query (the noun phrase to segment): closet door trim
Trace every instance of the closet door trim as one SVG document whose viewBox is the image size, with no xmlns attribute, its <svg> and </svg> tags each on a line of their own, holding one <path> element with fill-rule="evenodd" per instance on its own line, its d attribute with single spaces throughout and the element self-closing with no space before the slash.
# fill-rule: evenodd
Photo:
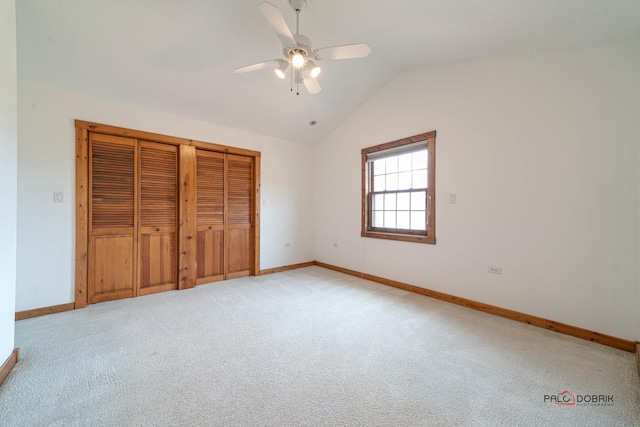
<svg viewBox="0 0 640 427">
<path fill-rule="evenodd" d="M 129 138 L 175 145 L 188 145 L 207 150 L 220 152 L 230 154 L 235 154 L 253 157 L 260 157 L 261 153 L 257 151 L 233 147 L 212 143 L 183 138 L 118 127 L 79 120 L 75 120 L 76 129 L 86 129 L 88 131 L 107 135 L 120 136 Z"/>
</svg>

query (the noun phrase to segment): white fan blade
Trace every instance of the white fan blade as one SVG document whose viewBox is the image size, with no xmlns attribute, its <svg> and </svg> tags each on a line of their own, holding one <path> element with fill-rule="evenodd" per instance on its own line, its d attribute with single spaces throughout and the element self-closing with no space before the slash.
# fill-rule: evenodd
<svg viewBox="0 0 640 427">
<path fill-rule="evenodd" d="M 255 71 L 267 68 L 274 67 L 280 64 L 281 60 L 276 59 L 254 64 L 247 66 L 235 69 L 235 73 L 243 73 Z"/>
<path fill-rule="evenodd" d="M 275 32 L 285 48 L 292 48 L 296 46 L 296 42 L 279 9 L 271 3 L 264 1 L 259 6 L 266 20 Z"/>
<path fill-rule="evenodd" d="M 359 58 L 368 56 L 372 49 L 366 43 L 360 43 L 358 44 L 354 44 L 331 47 L 317 49 L 313 52 L 313 56 L 319 60 L 337 60 L 344 59 Z"/>
<path fill-rule="evenodd" d="M 310 94 L 316 94 L 320 92 L 322 88 L 321 87 L 317 79 L 310 77 L 304 77 L 303 82 L 307 90 Z"/>
</svg>

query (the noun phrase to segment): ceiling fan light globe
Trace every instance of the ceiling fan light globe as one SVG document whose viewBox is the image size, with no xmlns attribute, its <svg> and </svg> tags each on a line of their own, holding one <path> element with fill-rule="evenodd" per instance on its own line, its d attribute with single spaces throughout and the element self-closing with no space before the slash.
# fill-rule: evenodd
<svg viewBox="0 0 640 427">
<path fill-rule="evenodd" d="M 312 61 L 308 61 L 307 64 L 311 77 L 313 78 L 317 78 L 321 71 L 321 68 L 318 66 Z"/>
<path fill-rule="evenodd" d="M 288 70 L 289 64 L 287 61 L 281 60 L 279 65 L 275 70 L 276 75 L 280 78 L 283 79 L 285 78 L 287 70 Z"/>
<path fill-rule="evenodd" d="M 301 53 L 297 52 L 292 56 L 291 61 L 293 67 L 297 69 L 299 69 L 303 67 L 305 62 L 305 58 L 304 57 Z"/>
</svg>

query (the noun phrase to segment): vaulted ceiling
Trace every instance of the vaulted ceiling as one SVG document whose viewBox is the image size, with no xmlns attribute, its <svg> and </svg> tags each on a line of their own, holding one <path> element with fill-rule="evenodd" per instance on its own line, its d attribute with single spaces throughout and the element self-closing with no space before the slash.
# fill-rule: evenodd
<svg viewBox="0 0 640 427">
<path fill-rule="evenodd" d="M 322 139 L 398 73 L 422 67 L 448 63 L 535 53 L 640 38 L 640 0 L 309 0 L 307 8 L 300 14 L 300 33 L 312 38 L 314 48 L 362 42 L 368 43 L 373 51 L 367 58 L 321 62 L 322 72 L 318 79 L 323 89 L 318 95 L 309 95 L 302 87 L 298 97 L 290 91 L 290 79 L 279 80 L 271 69 L 235 75 L 234 68 L 281 57 L 281 45 L 262 15 L 255 0 L 17 0 L 18 41 L 18 74 L 20 79 L 42 83 L 89 95 L 300 142 L 312 143 Z M 281 10 L 290 28 L 295 29 L 295 14 L 286 0 L 269 0 Z M 315 126 L 308 125 L 311 119 L 319 123 Z"/>
</svg>

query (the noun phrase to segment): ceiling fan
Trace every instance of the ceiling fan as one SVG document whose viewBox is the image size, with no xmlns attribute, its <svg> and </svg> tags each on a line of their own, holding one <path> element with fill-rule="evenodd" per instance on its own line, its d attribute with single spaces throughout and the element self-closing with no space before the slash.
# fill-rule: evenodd
<svg viewBox="0 0 640 427">
<path fill-rule="evenodd" d="M 292 33 L 279 9 L 272 4 L 266 1 L 261 2 L 259 6 L 266 20 L 282 43 L 284 59 L 274 59 L 235 69 L 235 73 L 244 73 L 274 67 L 277 76 L 284 79 L 290 66 L 292 67 L 291 75 L 292 83 L 291 89 L 293 92 L 293 82 L 297 86 L 302 83 L 310 94 L 317 94 L 322 89 L 316 78 L 322 69 L 313 61 L 348 59 L 366 57 L 371 51 L 370 47 L 364 43 L 353 44 L 322 48 L 313 50 L 310 38 L 299 33 L 299 14 L 306 6 L 307 0 L 289 0 L 289 4 L 296 13 L 296 34 Z"/>
</svg>

